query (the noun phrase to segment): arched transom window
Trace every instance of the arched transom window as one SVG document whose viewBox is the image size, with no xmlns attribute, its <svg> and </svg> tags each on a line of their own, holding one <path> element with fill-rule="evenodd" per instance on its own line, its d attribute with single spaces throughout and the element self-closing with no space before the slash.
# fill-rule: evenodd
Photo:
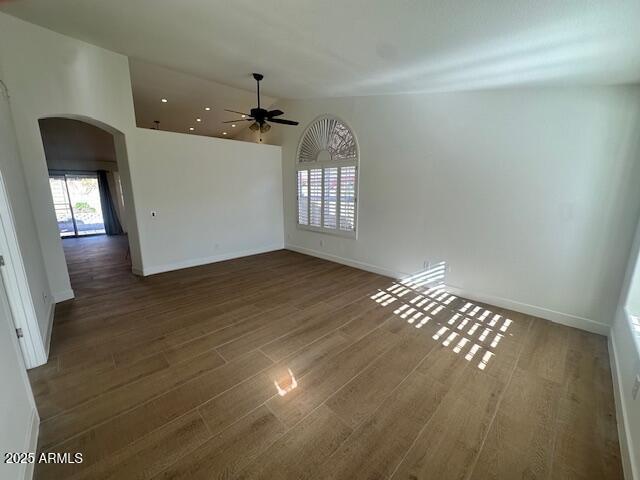
<svg viewBox="0 0 640 480">
<path fill-rule="evenodd" d="M 296 166 L 297 170 L 297 222 L 300 228 L 355 237 L 356 231 L 358 163 L 359 159 L 357 143 L 352 131 L 339 119 L 329 116 L 323 116 L 309 125 L 302 136 L 298 149 Z"/>
</svg>

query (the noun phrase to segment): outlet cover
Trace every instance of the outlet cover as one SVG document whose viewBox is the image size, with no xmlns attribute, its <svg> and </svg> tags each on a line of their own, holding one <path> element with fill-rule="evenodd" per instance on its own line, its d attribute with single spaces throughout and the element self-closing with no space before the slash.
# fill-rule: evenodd
<svg viewBox="0 0 640 480">
<path fill-rule="evenodd" d="M 632 397 L 635 401 L 638 397 L 638 393 L 640 389 L 640 374 L 637 374 L 635 380 L 634 385 L 632 391 Z"/>
</svg>

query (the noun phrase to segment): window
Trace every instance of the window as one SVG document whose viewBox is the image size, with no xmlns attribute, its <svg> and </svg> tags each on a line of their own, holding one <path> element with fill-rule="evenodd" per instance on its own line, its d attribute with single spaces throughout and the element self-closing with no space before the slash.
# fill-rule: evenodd
<svg viewBox="0 0 640 480">
<path fill-rule="evenodd" d="M 296 167 L 297 197 L 297 223 L 300 228 L 352 237 L 356 237 L 358 148 L 352 131 L 339 119 L 325 115 L 313 122 L 305 131 L 299 144 Z"/>
<path fill-rule="evenodd" d="M 52 173 L 49 177 L 55 212 L 61 237 L 80 236 L 104 234 L 105 230 L 97 174 Z"/>
</svg>

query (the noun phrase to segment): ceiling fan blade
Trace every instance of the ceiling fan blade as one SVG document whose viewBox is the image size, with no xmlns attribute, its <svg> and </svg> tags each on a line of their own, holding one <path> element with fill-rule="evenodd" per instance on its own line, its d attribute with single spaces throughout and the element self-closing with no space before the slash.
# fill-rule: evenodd
<svg viewBox="0 0 640 480">
<path fill-rule="evenodd" d="M 298 125 L 299 123 L 300 122 L 290 120 L 273 118 L 274 119 L 269 119 L 270 122 L 275 123 L 283 124 L 288 125 Z"/>
<path fill-rule="evenodd" d="M 272 117 L 279 116 L 284 114 L 284 112 L 278 109 L 274 110 L 272 110 L 268 112 L 267 112 L 266 116 L 270 118 Z"/>
<path fill-rule="evenodd" d="M 234 111 L 236 110 L 223 109 L 228 112 L 235 113 L 242 115 L 250 116 L 250 115 L 244 112 Z"/>
<path fill-rule="evenodd" d="M 245 118 L 246 119 L 241 119 L 229 121 L 225 121 L 221 123 L 235 123 L 245 121 L 253 121 L 253 119 L 249 119 Z"/>
</svg>

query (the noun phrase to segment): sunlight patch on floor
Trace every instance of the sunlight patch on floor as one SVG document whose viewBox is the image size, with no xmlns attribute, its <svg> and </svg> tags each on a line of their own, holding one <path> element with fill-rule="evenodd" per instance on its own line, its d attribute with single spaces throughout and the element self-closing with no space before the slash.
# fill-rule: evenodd
<svg viewBox="0 0 640 480">
<path fill-rule="evenodd" d="M 431 322 L 436 322 L 438 329 L 432 338 L 455 353 L 464 355 L 465 360 L 477 363 L 477 368 L 484 370 L 492 358 L 496 356 L 496 350 L 514 321 L 472 302 L 467 301 L 456 309 L 451 307 L 453 302 L 461 299 L 447 291 L 445 282 L 446 262 L 440 262 L 431 268 L 393 283 L 385 289 L 380 289 L 369 298 L 383 307 L 394 305 L 393 313 L 409 324 L 419 329 Z M 450 309 L 451 315 L 445 320 L 435 320 L 444 309 Z"/>
</svg>

